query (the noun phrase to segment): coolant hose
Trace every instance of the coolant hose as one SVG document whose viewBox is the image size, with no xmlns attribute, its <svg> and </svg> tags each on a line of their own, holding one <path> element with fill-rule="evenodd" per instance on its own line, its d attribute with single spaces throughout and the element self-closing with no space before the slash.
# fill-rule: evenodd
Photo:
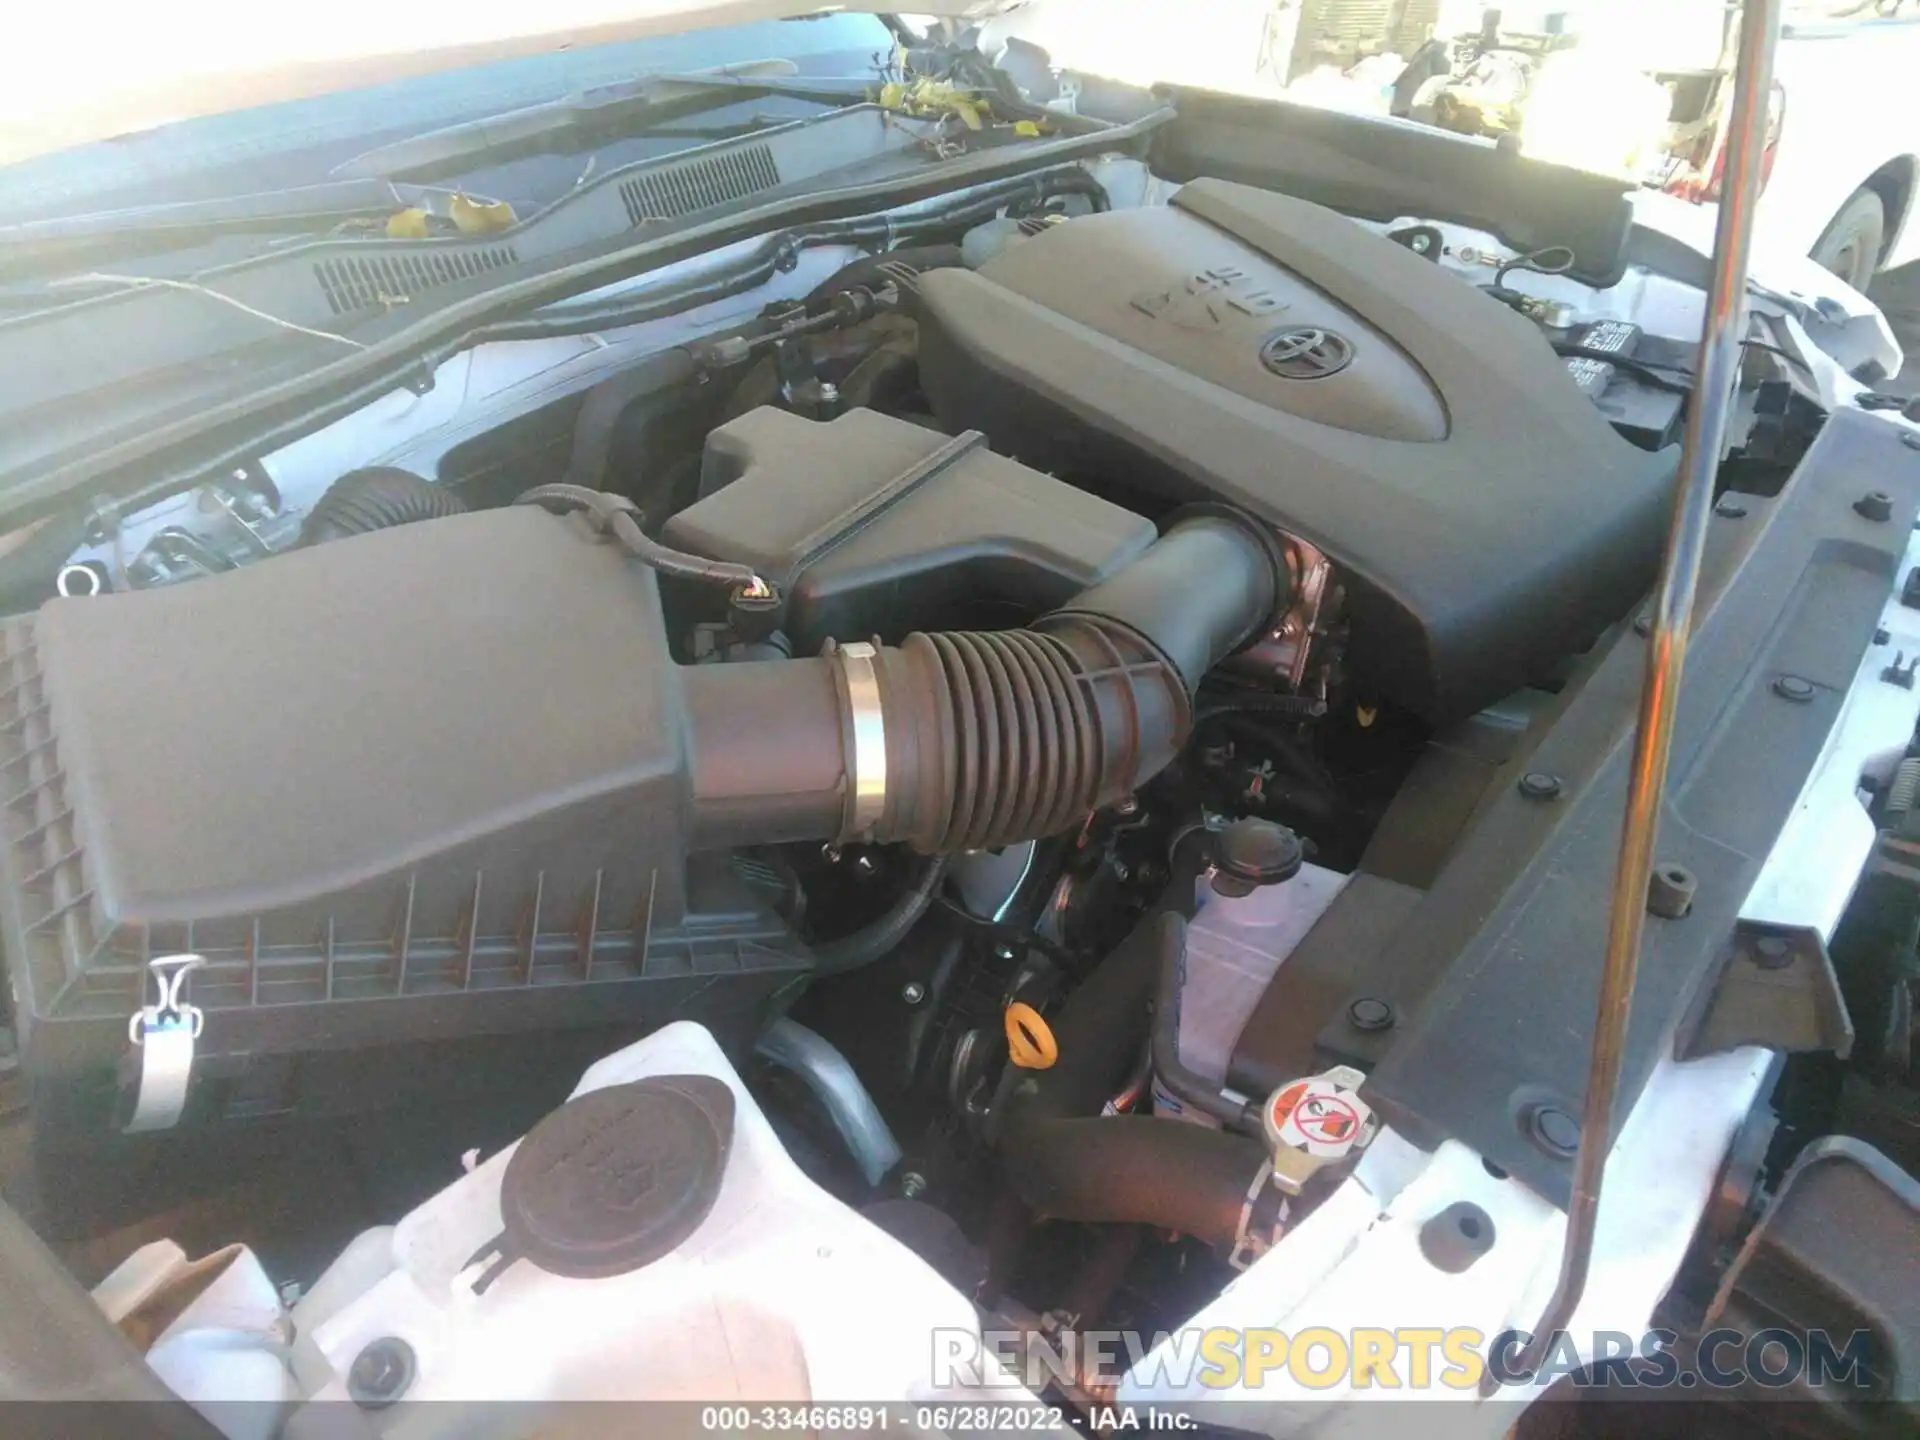
<svg viewBox="0 0 1920 1440">
<path fill-rule="evenodd" d="M 1184 1234 L 1219 1249 L 1232 1250 L 1240 1241 L 1243 1220 L 1268 1162 L 1258 1142 L 1171 1118 L 1144 1116 L 1104 1116 L 1057 1120 L 1020 1135 L 1014 1149 L 1006 1153 L 1008 1172 L 1023 1201 L 1036 1213 L 1049 1218 L 1098 1223 L 1142 1223 Z"/>
<path fill-rule="evenodd" d="M 757 1043 L 756 1054 L 801 1078 L 825 1110 L 870 1186 L 877 1186 L 902 1157 L 902 1151 L 872 1097 L 844 1055 L 825 1038 L 786 1016 L 774 1020 Z"/>
<path fill-rule="evenodd" d="M 1105 1100 L 1122 1084 L 1147 1030 L 1149 1013 L 1162 964 L 1166 920 L 1181 925 L 1178 915 L 1151 912 L 1073 993 L 1051 1023 L 1059 1058 L 1050 1069 L 1026 1072 L 1004 1103 L 997 1140 L 1009 1181 L 1030 1209 L 1049 1217 L 1092 1222 L 1134 1222 L 1172 1229 L 1219 1247 L 1235 1247 L 1243 1238 L 1254 1196 L 1265 1189 L 1268 1178 L 1266 1149 L 1254 1139 L 1169 1118 L 1100 1115 Z"/>
<path fill-rule="evenodd" d="M 811 946 L 815 975 L 839 974 L 871 964 L 893 951 L 931 907 L 948 868 L 949 856 L 920 857 L 917 874 L 883 915 L 862 928 L 843 937 Z"/>
<path fill-rule="evenodd" d="M 992 848 L 1062 832 L 1094 810 L 1129 795 L 1173 759 L 1191 731 L 1195 690 L 1207 672 L 1271 623 L 1286 601 L 1284 558 L 1271 531 L 1236 511 L 1210 507 L 1178 522 L 1132 563 L 1022 631 L 911 633 L 896 647 L 845 643 L 814 659 L 690 667 L 682 671 L 691 749 L 695 848 L 804 839 L 907 843 L 926 855 Z"/>
<path fill-rule="evenodd" d="M 1157 959 L 1157 982 L 1151 1038 L 1152 1068 L 1163 1089 L 1181 1104 L 1213 1118 L 1229 1128 L 1257 1134 L 1260 1128 L 1260 1105 L 1232 1099 L 1185 1064 L 1180 1055 L 1180 999 L 1185 979 L 1186 921 L 1179 913 L 1167 912 L 1147 923 Z"/>
<path fill-rule="evenodd" d="M 466 512 L 467 505 L 447 488 L 404 469 L 374 465 L 349 472 L 337 479 L 310 511 L 301 530 L 300 544 L 310 545 L 412 523 Z"/>
</svg>

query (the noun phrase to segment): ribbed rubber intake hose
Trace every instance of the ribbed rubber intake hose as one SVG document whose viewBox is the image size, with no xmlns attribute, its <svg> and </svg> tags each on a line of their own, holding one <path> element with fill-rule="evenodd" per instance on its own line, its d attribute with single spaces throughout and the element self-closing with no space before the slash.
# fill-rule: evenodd
<svg viewBox="0 0 1920 1440">
<path fill-rule="evenodd" d="M 927 855 L 986 849 L 1058 833 L 1135 790 L 1174 759 L 1192 729 L 1195 691 L 1205 673 L 1272 623 L 1287 601 L 1284 558 L 1271 531 L 1239 512 L 1209 507 L 1183 518 L 1129 565 L 1022 631 L 909 634 L 898 647 L 846 644 L 816 659 L 692 667 L 683 672 L 693 777 L 693 838 L 697 848 L 804 839 L 906 843 Z"/>
</svg>

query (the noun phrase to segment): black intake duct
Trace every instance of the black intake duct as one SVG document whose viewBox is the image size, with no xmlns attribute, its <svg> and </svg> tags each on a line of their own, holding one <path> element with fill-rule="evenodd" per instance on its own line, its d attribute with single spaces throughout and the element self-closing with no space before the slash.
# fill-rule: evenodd
<svg viewBox="0 0 1920 1440">
<path fill-rule="evenodd" d="M 929 855 L 994 847 L 1064 831 L 1090 811 L 1128 795 L 1172 760 L 1191 729 L 1193 692 L 1210 669 L 1268 625 L 1284 604 L 1284 561 L 1272 532 L 1236 512 L 1210 509 L 1181 520 L 1127 568 L 1021 631 L 911 634 L 898 646 L 841 645 L 819 658 L 696 667 L 684 671 L 694 796 L 693 841 L 696 849 L 804 838 L 904 843 Z"/>
<path fill-rule="evenodd" d="M 678 666 L 670 650 L 659 572 L 580 514 L 556 516 L 528 504 L 387 526 L 187 584 L 51 602 L 0 632 L 18 682 L 0 695 L 0 761 L 20 770 L 34 800 L 0 819 L 0 929 L 28 1073 L 49 1101 L 36 1122 L 92 1133 L 112 1126 L 130 1015 L 152 1000 L 145 967 L 125 957 L 187 950 L 204 958 L 185 995 L 207 1018 L 195 1052 L 207 1060 L 299 1056 L 320 1103 L 345 1113 L 444 1085 L 468 1089 L 473 1045 L 503 1082 L 528 1057 L 561 1057 L 605 1028 L 693 1019 L 741 1042 L 815 965 L 787 924 L 760 908 L 721 853 L 747 843 L 857 838 L 906 842 L 930 858 L 915 886 L 875 929 L 822 948 L 824 966 L 850 969 L 889 947 L 937 888 L 942 854 L 1059 831 L 1139 786 L 1171 759 L 1192 726 L 1192 689 L 1218 660 L 1272 621 L 1285 574 L 1270 536 L 1237 514 L 1197 513 L 1023 632 L 909 635 L 897 648 L 848 644 L 811 658 Z M 185 1124 L 224 1112 L 190 1100 Z"/>
</svg>

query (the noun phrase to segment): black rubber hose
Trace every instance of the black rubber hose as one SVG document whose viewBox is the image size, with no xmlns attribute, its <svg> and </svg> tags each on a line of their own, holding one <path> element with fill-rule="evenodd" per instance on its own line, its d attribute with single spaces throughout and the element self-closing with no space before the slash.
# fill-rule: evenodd
<svg viewBox="0 0 1920 1440">
<path fill-rule="evenodd" d="M 806 660 L 690 667 L 682 672 L 693 764 L 693 836 L 700 848 L 811 838 L 907 843 L 925 855 L 991 848 L 1063 832 L 1091 812 L 1130 794 L 1173 760 L 1192 731 L 1193 693 L 1206 672 L 1272 622 L 1287 598 L 1284 559 L 1270 530 L 1237 512 L 1218 511 L 1180 521 L 1127 567 L 1023 631 L 915 633 L 855 660 L 851 650 Z M 884 787 L 858 772 L 863 752 L 884 764 Z M 860 795 L 881 788 L 879 805 L 859 809 Z"/>
<path fill-rule="evenodd" d="M 1141 1223 L 1184 1234 L 1216 1248 L 1231 1249 L 1239 1238 L 1241 1220 L 1255 1184 L 1268 1161 L 1262 1146 L 1252 1139 L 1172 1119 L 1136 1116 L 1106 1116 L 1053 1121 L 1032 1135 L 1008 1161 L 1015 1187 L 1035 1213 L 1051 1218 L 1096 1223 Z"/>
<path fill-rule="evenodd" d="M 874 838 L 903 839 L 925 852 L 985 849 L 1060 832 L 1097 808 L 1130 794 L 1172 760 L 1192 729 L 1193 693 L 1206 673 L 1269 623 L 1285 597 L 1283 560 L 1270 531 L 1236 512 L 1199 514 L 1176 525 L 1132 563 L 1023 631 L 916 634 L 875 656 L 889 759 L 886 805 Z"/>
<path fill-rule="evenodd" d="M 464 513 L 469 507 L 450 490 L 409 471 L 395 467 L 375 466 L 351 471 L 337 479 L 307 515 L 299 544 L 312 545 L 402 525 Z"/>
<path fill-rule="evenodd" d="M 538 504 L 550 509 L 583 511 L 597 532 L 610 533 L 631 555 L 659 573 L 672 578 L 719 585 L 750 594 L 771 595 L 770 589 L 750 566 L 713 560 L 663 545 L 642 531 L 636 518 L 636 507 L 627 498 L 565 482 L 537 486 L 516 497 L 515 504 Z"/>
<path fill-rule="evenodd" d="M 887 267 L 903 266 L 917 274 L 933 268 L 954 268 L 963 263 L 959 244 L 929 244 L 898 247 L 853 261 L 826 279 L 809 294 L 808 301 L 817 301 L 837 293 L 857 288 L 876 290 L 892 278 L 886 273 Z"/>
<path fill-rule="evenodd" d="M 1152 941 L 1158 958 L 1158 981 L 1151 1038 L 1152 1068 L 1162 1087 L 1182 1104 L 1214 1118 L 1230 1129 L 1258 1133 L 1261 1114 L 1258 1105 L 1234 1101 L 1183 1063 L 1179 1045 L 1181 1010 L 1180 999 L 1185 980 L 1186 922 L 1178 913 L 1164 913 L 1151 922 Z"/>
<path fill-rule="evenodd" d="M 997 1141 L 1010 1182 L 1028 1206 L 1042 1215 L 1079 1221 L 1141 1223 L 1172 1229 L 1221 1247 L 1234 1244 L 1250 1193 L 1268 1162 L 1263 1145 L 1247 1137 L 1166 1118 L 1100 1115 L 1101 1107 L 1123 1082 L 1148 1029 L 1150 1007 L 1160 970 L 1163 911 L 1145 918 L 1076 990 L 1051 1023 L 1060 1057 L 1049 1070 L 1026 1072 L 1006 1102 Z"/>
<path fill-rule="evenodd" d="M 916 875 L 886 912 L 866 926 L 843 937 L 811 947 L 816 975 L 836 975 L 863 967 L 881 959 L 894 950 L 931 907 L 949 866 L 949 856 L 920 857 Z"/>
<path fill-rule="evenodd" d="M 1319 718 L 1327 712 L 1327 703 L 1318 697 L 1300 694 L 1250 692 L 1238 693 L 1224 692 L 1200 696 L 1194 716 L 1195 725 L 1225 715 L 1246 714 L 1288 719 L 1306 720 Z"/>
</svg>

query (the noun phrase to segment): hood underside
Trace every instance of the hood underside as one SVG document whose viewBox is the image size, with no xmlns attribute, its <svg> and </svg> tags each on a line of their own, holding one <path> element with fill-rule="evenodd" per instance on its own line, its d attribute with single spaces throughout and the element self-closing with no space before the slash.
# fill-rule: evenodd
<svg viewBox="0 0 1920 1440">
<path fill-rule="evenodd" d="M 321 15 L 236 0 L 187 0 L 180 6 L 140 9 L 92 0 L 34 9 L 10 19 L 10 43 L 0 55 L 0 165 L 197 117 L 344 91 L 492 62 L 692 30 L 845 11 L 883 13 L 898 7 L 799 0 L 551 0 L 536 6 L 489 0 L 460 5 L 393 5 L 390 0 L 331 0 Z M 1010 8 L 1011 0 L 915 0 L 913 14 L 974 20 Z"/>
</svg>

